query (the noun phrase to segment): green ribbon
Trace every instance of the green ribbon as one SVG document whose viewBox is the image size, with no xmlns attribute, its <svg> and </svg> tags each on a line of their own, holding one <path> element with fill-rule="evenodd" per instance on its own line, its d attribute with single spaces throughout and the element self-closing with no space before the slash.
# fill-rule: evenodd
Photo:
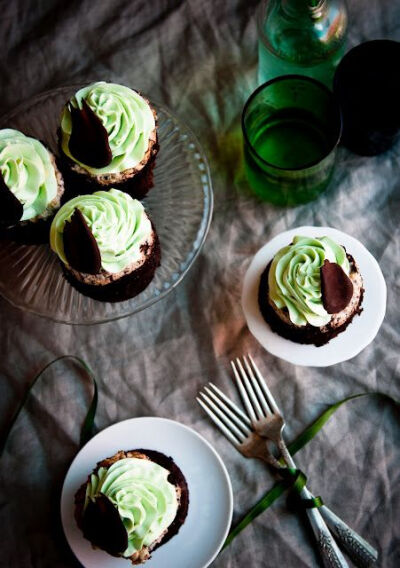
<svg viewBox="0 0 400 568">
<path fill-rule="evenodd" d="M 324 503 L 321 497 L 319 496 L 313 498 L 307 499 L 302 499 L 302 506 L 306 508 L 317 508 L 321 507 L 325 504 Z"/>
<path fill-rule="evenodd" d="M 230 532 L 225 542 L 223 549 L 227 547 L 242 530 L 262 513 L 268 509 L 288 488 L 292 488 L 297 492 L 305 485 L 307 477 L 299 470 L 287 468 L 287 472 L 282 475 L 286 478 L 277 483 L 268 491 L 264 495 L 250 510 L 236 526 Z M 389 395 L 379 392 L 373 392 L 371 393 L 361 393 L 347 397 L 330 406 L 287 447 L 289 451 L 293 456 L 310 441 L 318 433 L 337 410 L 344 404 L 351 400 L 362 397 L 371 396 L 388 401 L 400 407 L 400 402 L 396 400 Z M 317 507 L 322 506 L 323 502 L 320 496 L 302 503 L 306 507 Z"/>
<path fill-rule="evenodd" d="M 294 493 L 298 495 L 298 505 L 303 508 L 319 508 L 324 504 L 322 499 L 320 496 L 311 498 L 305 498 L 300 496 L 302 489 L 307 485 L 307 476 L 300 469 L 288 467 L 286 467 L 280 471 L 279 474 L 287 484 L 287 488 L 294 492 Z"/>
<path fill-rule="evenodd" d="M 24 395 L 10 422 L 3 438 L 0 444 L 0 458 L 3 452 L 9 435 L 17 419 L 27 400 L 30 393 L 37 382 L 49 367 L 61 360 L 68 359 L 74 360 L 80 367 L 84 369 L 91 380 L 93 387 L 93 393 L 92 400 L 82 426 L 81 428 L 80 441 L 81 446 L 85 444 L 93 435 L 94 421 L 97 407 L 98 397 L 98 387 L 92 371 L 88 365 L 79 357 L 71 355 L 65 355 L 57 358 L 49 363 L 35 376 Z"/>
<path fill-rule="evenodd" d="M 305 474 L 300 470 L 295 468 L 287 467 L 278 472 L 279 474 L 291 489 L 292 489 L 299 494 L 306 484 L 307 478 Z"/>
</svg>

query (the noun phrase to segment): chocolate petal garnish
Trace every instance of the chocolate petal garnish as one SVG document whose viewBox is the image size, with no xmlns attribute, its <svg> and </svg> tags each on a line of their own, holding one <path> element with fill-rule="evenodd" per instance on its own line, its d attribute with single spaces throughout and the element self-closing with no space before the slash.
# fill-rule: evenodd
<svg viewBox="0 0 400 568">
<path fill-rule="evenodd" d="M 63 238 L 64 250 L 66 258 L 70 266 L 80 272 L 91 274 L 98 274 L 101 269 L 101 257 L 99 248 L 95 239 L 83 215 L 80 210 L 76 208 L 69 221 L 66 222 L 64 226 Z"/>
<path fill-rule="evenodd" d="M 23 205 L 12 192 L 6 184 L 4 180 L 3 176 L 0 171 L 0 222 L 4 224 L 10 224 L 18 222 L 22 218 L 23 214 Z"/>
<path fill-rule="evenodd" d="M 112 153 L 109 145 L 108 134 L 100 119 L 93 111 L 84 99 L 82 101 L 82 109 L 76 108 L 70 105 L 69 109 L 71 115 L 72 129 L 68 145 L 71 153 L 75 158 L 84 164 L 96 168 L 101 168 L 107 166 L 112 160 Z"/>
<path fill-rule="evenodd" d="M 85 510 L 82 521 L 82 528 L 84 536 L 95 545 L 113 555 L 117 555 L 124 552 L 128 545 L 128 534 L 115 505 L 104 495 L 100 494 L 94 501 L 90 500 Z"/>
<path fill-rule="evenodd" d="M 343 270 L 337 263 L 332 263 L 326 260 L 320 270 L 321 280 L 321 288 L 323 305 L 326 311 L 330 314 L 338 313 L 348 305 L 353 295 L 353 285 L 350 279 Z"/>
</svg>

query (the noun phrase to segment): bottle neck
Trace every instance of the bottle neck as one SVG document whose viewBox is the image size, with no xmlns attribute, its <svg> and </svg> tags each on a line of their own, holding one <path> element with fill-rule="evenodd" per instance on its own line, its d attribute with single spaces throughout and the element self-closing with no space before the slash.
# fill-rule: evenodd
<svg viewBox="0 0 400 568">
<path fill-rule="evenodd" d="M 281 0 L 282 9 L 288 16 L 293 17 L 310 17 L 313 19 L 319 19 L 324 13 L 326 9 L 327 0 Z"/>
</svg>

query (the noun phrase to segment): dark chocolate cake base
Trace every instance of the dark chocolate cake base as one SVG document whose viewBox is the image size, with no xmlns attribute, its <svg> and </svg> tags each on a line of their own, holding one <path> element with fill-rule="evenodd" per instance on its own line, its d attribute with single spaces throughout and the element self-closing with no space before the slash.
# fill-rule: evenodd
<svg viewBox="0 0 400 568">
<path fill-rule="evenodd" d="M 65 277 L 72 286 L 81 293 L 98 301 L 115 302 L 124 301 L 134 297 L 144 290 L 150 283 L 154 276 L 156 268 L 160 265 L 161 255 L 160 243 L 157 235 L 155 233 L 155 238 L 152 250 L 146 260 L 139 268 L 128 274 L 106 285 L 94 285 L 85 283 L 77 280 L 64 264 L 61 263 Z"/>
<path fill-rule="evenodd" d="M 54 217 L 54 215 L 46 219 L 41 219 L 35 222 L 26 222 L 11 226 L 5 227 L 0 227 L 0 240 L 10 240 L 20 244 L 31 245 L 37 245 L 44 244 L 49 242 L 49 235 L 51 223 Z"/>
<path fill-rule="evenodd" d="M 285 338 L 294 342 L 302 344 L 313 344 L 318 347 L 326 344 L 332 339 L 344 331 L 352 321 L 355 315 L 359 314 L 363 311 L 361 307 L 363 299 L 364 290 L 362 289 L 358 307 L 342 325 L 333 328 L 329 323 L 324 327 L 324 332 L 318 327 L 308 324 L 304 326 L 289 325 L 280 318 L 268 301 L 269 293 L 268 276 L 272 260 L 261 275 L 258 293 L 258 302 L 261 313 L 264 319 L 269 325 L 272 331 Z M 354 260 L 352 256 L 348 254 L 347 256 L 351 265 L 354 265 Z"/>
<path fill-rule="evenodd" d="M 189 489 L 185 478 L 182 472 L 172 458 L 158 451 L 145 449 L 132 449 L 134 450 L 121 451 L 114 455 L 99 462 L 93 472 L 95 474 L 99 467 L 109 467 L 118 460 L 133 456 L 130 454 L 140 454 L 149 458 L 152 462 L 156 463 L 169 471 L 168 481 L 180 490 L 180 497 L 178 509 L 174 520 L 160 540 L 148 549 L 150 553 L 167 542 L 178 533 L 187 516 L 189 504 Z M 83 509 L 85 501 L 86 487 L 91 475 L 89 475 L 88 480 L 80 487 L 75 496 L 75 519 L 80 529 L 83 530 Z M 144 563 L 140 559 L 136 559 L 130 558 L 133 564 Z"/>
<path fill-rule="evenodd" d="M 33 245 L 48 244 L 51 224 L 54 218 L 56 211 L 52 215 L 34 222 L 25 221 L 21 223 L 11 226 L 0 226 L 0 240 L 10 240 L 20 244 L 29 245 Z M 65 203 L 70 200 L 73 196 L 67 187 L 66 187 L 60 200 L 60 207 Z"/>
<path fill-rule="evenodd" d="M 60 202 L 56 209 L 46 217 L 39 218 L 35 221 L 24 221 L 11 225 L 5 225 L 0 222 L 0 240 L 10 240 L 19 244 L 30 245 L 48 244 L 49 240 L 50 227 L 53 219 L 58 209 L 65 203 L 70 200 L 73 196 L 66 186 L 62 177 L 60 182 L 60 176 L 62 176 L 60 160 L 54 156 L 53 157 L 58 172 L 56 173 L 59 185 L 58 189 Z M 42 144 L 50 151 L 45 143 L 41 141 Z"/>
<path fill-rule="evenodd" d="M 72 168 L 76 164 L 61 152 L 61 145 L 59 145 L 61 155 L 60 166 L 66 185 L 73 197 L 84 194 L 90 194 L 96 191 L 106 191 L 112 188 L 118 189 L 127 193 L 133 198 L 141 200 L 145 197 L 148 192 L 154 185 L 154 170 L 156 158 L 159 148 L 158 141 L 153 147 L 152 155 L 146 165 L 138 172 L 131 177 L 125 177 L 123 172 L 121 172 L 121 182 L 98 183 L 95 176 L 92 176 L 88 173 L 79 173 Z"/>
</svg>

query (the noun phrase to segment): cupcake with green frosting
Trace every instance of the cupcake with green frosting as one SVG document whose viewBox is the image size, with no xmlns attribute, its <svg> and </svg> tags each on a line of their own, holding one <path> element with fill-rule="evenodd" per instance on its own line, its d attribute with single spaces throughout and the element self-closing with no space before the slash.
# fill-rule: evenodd
<svg viewBox="0 0 400 568">
<path fill-rule="evenodd" d="M 75 496 L 75 518 L 85 538 L 89 540 L 93 546 L 104 550 L 112 555 L 130 560 L 134 565 L 146 562 L 153 551 L 177 534 L 187 515 L 189 503 L 189 491 L 184 475 L 172 459 L 156 450 L 141 450 L 119 451 L 114 455 L 99 462 Z"/>
<path fill-rule="evenodd" d="M 62 113 L 59 134 L 60 151 L 65 163 L 64 173 L 71 185 L 87 192 L 114 187 L 127 192 L 136 198 L 142 198 L 153 185 L 153 169 L 158 148 L 156 121 L 156 112 L 148 100 L 135 91 L 125 86 L 113 83 L 97 82 L 79 89 L 66 104 Z"/>
<path fill-rule="evenodd" d="M 63 205 L 54 217 L 50 231 L 50 244 L 52 249 L 58 256 L 67 279 L 81 293 L 101 301 L 121 301 L 133 297 L 143 290 L 152 281 L 156 269 L 160 263 L 160 249 L 159 240 L 153 224 L 141 203 L 126 193 L 114 188 L 107 191 L 100 191 L 75 197 Z"/>
<path fill-rule="evenodd" d="M 64 190 L 64 181 L 56 163 L 55 157 L 40 141 L 28 136 L 17 130 L 11 129 L 1 129 L 0 134 L 0 234 L 4 237 L 19 240 L 29 243 L 44 242 L 48 241 L 48 232 L 51 220 L 60 205 Z"/>
<path fill-rule="evenodd" d="M 362 277 L 355 260 L 344 248 L 329 237 L 323 236 L 318 238 L 303 236 L 296 236 L 291 244 L 279 250 L 262 275 L 259 288 L 259 306 L 265 320 L 275 332 L 286 338 L 299 343 L 314 344 L 318 346 L 325 344 L 347 328 L 355 316 L 360 313 L 364 290 Z"/>
</svg>

